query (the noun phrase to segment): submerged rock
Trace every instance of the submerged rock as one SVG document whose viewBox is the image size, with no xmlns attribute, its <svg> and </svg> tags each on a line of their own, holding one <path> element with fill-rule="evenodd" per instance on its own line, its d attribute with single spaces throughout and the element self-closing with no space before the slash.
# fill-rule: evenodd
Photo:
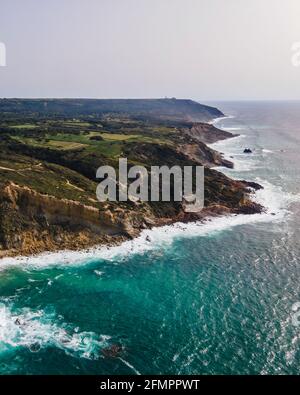
<svg viewBox="0 0 300 395">
<path fill-rule="evenodd" d="M 258 183 L 244 180 L 242 181 L 241 182 L 248 187 L 252 188 L 257 191 L 258 190 L 264 189 L 263 186 Z"/>
<path fill-rule="evenodd" d="M 264 207 L 261 205 L 257 203 L 249 201 L 247 204 L 245 204 L 238 209 L 238 213 L 241 214 L 254 214 L 263 213 L 264 211 Z"/>
<path fill-rule="evenodd" d="M 113 358 L 115 358 L 119 356 L 123 349 L 123 347 L 119 344 L 114 344 L 101 350 L 102 354 L 106 357 Z"/>
<path fill-rule="evenodd" d="M 34 343 L 29 346 L 29 350 L 34 353 L 39 352 L 41 348 L 40 344 L 37 342 L 35 343 Z"/>
</svg>

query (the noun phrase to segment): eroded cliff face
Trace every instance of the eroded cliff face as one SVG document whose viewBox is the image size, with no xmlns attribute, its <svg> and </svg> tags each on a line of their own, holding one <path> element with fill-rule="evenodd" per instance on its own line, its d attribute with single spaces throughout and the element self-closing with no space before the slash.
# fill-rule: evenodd
<svg viewBox="0 0 300 395">
<path fill-rule="evenodd" d="M 108 203 L 102 204 L 100 208 L 85 205 L 79 202 L 65 199 L 59 199 L 53 196 L 41 194 L 27 187 L 8 182 L 2 186 L 0 194 L 0 257 L 6 256 L 25 255 L 62 249 L 83 249 L 98 244 L 114 244 L 137 236 L 142 229 L 181 221 L 186 222 L 196 220 L 203 220 L 206 216 L 210 216 L 233 213 L 241 213 L 250 214 L 261 211 L 262 207 L 250 200 L 248 186 L 253 187 L 245 182 L 233 181 L 220 173 L 207 169 L 205 193 L 206 197 L 205 208 L 198 213 L 186 213 L 184 204 L 178 203 L 175 210 L 171 202 L 168 209 L 163 206 L 157 207 L 148 203 L 130 203 L 127 208 L 117 207 L 112 208 Z"/>
<path fill-rule="evenodd" d="M 179 147 L 178 151 L 183 153 L 187 156 L 193 161 L 200 165 L 203 165 L 207 167 L 223 166 L 224 167 L 233 168 L 233 163 L 230 161 L 224 158 L 222 154 L 213 149 L 209 147 L 205 144 L 201 142 L 196 142 L 198 143 L 193 143 L 185 144 Z"/>
<path fill-rule="evenodd" d="M 120 209 L 114 214 L 108 209 L 100 209 L 77 202 L 41 194 L 25 186 L 20 186 L 8 181 L 2 188 L 0 195 L 0 254 L 14 254 L 15 250 L 21 253 L 31 253 L 59 248 L 81 248 L 98 242 L 109 241 L 115 237 L 119 238 L 132 236 L 136 234 L 132 226 L 132 221 L 129 213 L 124 210 Z"/>
<path fill-rule="evenodd" d="M 10 183 L 4 187 L 2 194 L 2 199 L 9 203 L 12 210 L 21 211 L 24 216 L 33 219 L 39 218 L 49 225 L 83 226 L 88 228 L 95 233 L 104 234 L 113 234 L 120 231 L 120 224 L 116 222 L 109 211 L 100 213 L 99 209 L 94 207 L 85 205 L 78 202 L 64 199 L 58 199 L 52 196 L 41 194 L 25 186 L 20 186 L 13 183 Z"/>
<path fill-rule="evenodd" d="M 221 153 L 209 147 L 207 144 L 212 144 L 220 140 L 224 140 L 230 138 L 238 136 L 231 133 L 217 128 L 210 124 L 197 122 L 199 123 L 194 123 L 189 127 L 181 128 L 184 144 L 178 148 L 180 151 L 187 155 L 193 160 L 207 167 L 222 166 L 230 168 L 233 168 L 233 163 L 230 161 L 225 159 Z"/>
<path fill-rule="evenodd" d="M 186 133 L 193 138 L 198 141 L 207 144 L 211 144 L 216 142 L 220 140 L 224 140 L 228 138 L 234 137 L 237 136 L 229 132 L 222 130 L 221 130 L 210 124 L 204 123 L 194 123 L 192 127 L 188 129 L 186 129 Z"/>
</svg>

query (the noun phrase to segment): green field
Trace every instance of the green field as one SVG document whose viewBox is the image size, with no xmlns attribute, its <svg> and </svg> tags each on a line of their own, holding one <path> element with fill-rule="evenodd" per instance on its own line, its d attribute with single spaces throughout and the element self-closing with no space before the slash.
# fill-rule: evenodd
<svg viewBox="0 0 300 395">
<path fill-rule="evenodd" d="M 97 181 L 95 177 L 98 167 L 102 165 L 111 165 L 117 168 L 119 157 L 127 157 L 130 164 L 150 164 L 151 155 L 158 156 L 157 163 L 162 154 L 158 147 L 168 147 L 173 150 L 178 148 L 181 133 L 173 125 L 125 116 L 115 115 L 69 117 L 41 117 L 36 113 L 31 113 L 28 119 L 3 119 L 0 123 L 0 143 L 2 152 L 0 156 L 0 181 L 10 180 L 18 184 L 25 185 L 38 191 L 59 197 L 95 204 L 95 189 Z M 170 164 L 173 160 L 170 156 Z"/>
<path fill-rule="evenodd" d="M 32 124 L 20 124 L 22 125 L 16 124 L 18 125 L 10 125 L 9 128 L 14 129 L 18 129 L 22 130 L 23 129 L 27 130 L 30 129 L 35 129 L 39 126 L 38 125 Z"/>
</svg>

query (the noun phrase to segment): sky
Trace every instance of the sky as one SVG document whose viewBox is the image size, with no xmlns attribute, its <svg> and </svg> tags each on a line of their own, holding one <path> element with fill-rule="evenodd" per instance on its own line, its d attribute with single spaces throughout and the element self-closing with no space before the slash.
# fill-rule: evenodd
<svg viewBox="0 0 300 395">
<path fill-rule="evenodd" d="M 148 98 L 165 97 L 190 98 L 203 101 L 216 100 L 300 100 L 300 60 L 297 68 L 292 61 L 292 46 L 300 42 L 300 0 L 52 0 L 0 0 L 0 42 L 6 46 L 6 67 L 0 67 L 0 97 L 83 97 L 90 98 Z"/>
</svg>

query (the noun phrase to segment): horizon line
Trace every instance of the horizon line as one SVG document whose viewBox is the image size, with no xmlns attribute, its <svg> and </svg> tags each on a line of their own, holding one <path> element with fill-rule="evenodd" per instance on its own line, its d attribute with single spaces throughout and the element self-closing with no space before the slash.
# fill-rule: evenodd
<svg viewBox="0 0 300 395">
<path fill-rule="evenodd" d="M 12 96 L 8 97 L 0 97 L 0 100 L 191 100 L 197 102 L 256 102 L 260 101 L 261 102 L 296 102 L 300 101 L 300 99 L 289 99 L 291 98 L 273 99 L 267 98 L 263 99 L 259 98 L 251 99 L 244 98 L 240 99 L 217 99 L 219 98 L 213 99 L 201 99 L 197 98 L 175 97 L 82 97 L 78 96 L 78 97 L 73 96 L 67 97 L 47 97 L 39 96 L 23 97 Z"/>
</svg>

